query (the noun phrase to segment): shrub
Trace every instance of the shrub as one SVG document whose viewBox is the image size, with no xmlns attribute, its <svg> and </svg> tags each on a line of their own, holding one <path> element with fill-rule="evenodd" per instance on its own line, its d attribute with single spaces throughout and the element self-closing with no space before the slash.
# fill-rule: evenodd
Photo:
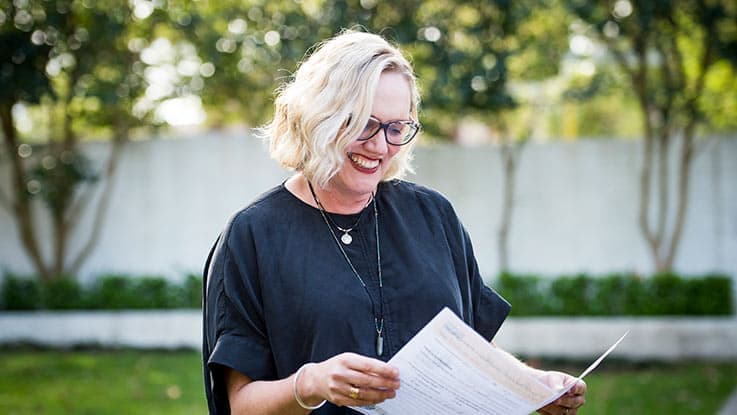
<svg viewBox="0 0 737 415">
<path fill-rule="evenodd" d="M 653 300 L 649 285 L 650 278 L 640 276 L 636 274 L 619 274 L 615 273 L 599 278 L 594 278 L 593 281 L 595 287 L 591 302 L 588 306 L 593 309 L 592 315 L 640 315 L 653 314 L 647 310 L 651 308 L 651 304 Z M 668 314 L 666 311 L 662 314 Z"/>
<path fill-rule="evenodd" d="M 171 282 L 160 276 L 146 276 L 136 277 L 119 274 L 108 274 L 100 276 L 91 284 L 83 286 L 76 279 L 66 276 L 43 282 L 39 278 L 24 277 L 8 274 L 2 281 L 0 288 L 0 310 L 36 310 L 41 309 L 60 310 L 83 309 L 108 310 L 139 309 L 201 308 L 202 277 L 191 273 L 179 284 Z"/>
<path fill-rule="evenodd" d="M 77 280 L 67 276 L 63 276 L 47 282 L 43 283 L 41 287 L 43 303 L 42 304 L 44 308 L 53 309 L 73 309 L 84 308 L 85 302 L 83 299 L 83 292 L 81 287 Z"/>
<path fill-rule="evenodd" d="M 669 273 L 656 275 L 649 281 L 649 290 L 651 301 L 649 301 L 644 314 L 649 315 L 661 315 L 665 314 L 676 315 L 685 315 L 689 300 L 686 281 L 675 274 Z"/>
<path fill-rule="evenodd" d="M 178 300 L 181 295 L 182 289 L 176 285 L 168 282 L 166 278 L 159 276 L 151 276 L 135 277 L 114 274 L 101 277 L 92 288 L 90 296 L 92 309 L 159 309 L 188 307 L 189 305 Z"/>
<path fill-rule="evenodd" d="M 548 279 L 535 276 L 504 273 L 500 275 L 495 287 L 513 306 L 511 314 L 517 316 L 547 315 L 596 316 L 614 316 L 631 315 L 635 316 L 686 315 L 729 315 L 733 313 L 732 282 L 728 276 L 720 275 L 709 275 L 700 278 L 679 276 L 673 273 L 656 275 L 649 278 L 643 278 L 635 274 L 612 274 L 601 277 L 593 277 L 583 274 Z"/>
<path fill-rule="evenodd" d="M 633 274 L 611 274 L 599 277 L 582 274 L 552 278 L 530 275 L 503 273 L 493 286 L 512 304 L 512 316 L 554 316 L 559 315 L 592 316 L 721 315 L 733 314 L 732 280 L 726 275 L 708 275 L 701 277 L 684 277 L 672 273 L 643 277 Z M 189 274 L 178 284 L 160 276 L 131 276 L 119 274 L 102 275 L 91 284 L 83 287 L 72 277 L 62 277 L 43 283 L 38 279 L 7 274 L 0 286 L 0 310 L 77 309 L 106 309 L 110 310 L 135 309 L 200 308 L 202 303 L 202 277 L 196 274 Z"/>
<path fill-rule="evenodd" d="M 585 304 L 592 304 L 591 300 L 594 281 L 584 274 L 580 274 L 573 277 L 560 277 L 553 280 L 550 286 L 550 296 L 554 306 L 555 314 L 570 315 L 581 315 L 592 314 L 587 307 L 581 307 Z"/>
<path fill-rule="evenodd" d="M 131 292 L 132 279 L 125 276 L 112 274 L 100 277 L 90 289 L 90 308 L 97 309 L 112 309 L 112 310 L 129 308 L 131 304 L 136 301 Z"/>
<path fill-rule="evenodd" d="M 33 310 L 41 308 L 42 302 L 41 287 L 38 279 L 26 277 L 21 277 L 11 274 L 7 274 L 4 279 L 2 286 L 2 305 L 5 310 Z"/>
<path fill-rule="evenodd" d="M 200 308 L 202 305 L 202 289 L 203 283 L 201 275 L 192 274 L 188 274 L 183 282 L 180 286 L 180 292 L 175 303 L 177 307 L 184 308 Z"/>
<path fill-rule="evenodd" d="M 510 273 L 502 273 L 495 287 L 504 298 L 512 304 L 512 313 L 519 316 L 538 315 L 544 315 L 549 314 L 552 308 L 547 292 L 548 281 L 537 276 L 529 275 L 514 275 Z"/>
<path fill-rule="evenodd" d="M 685 310 L 687 315 L 729 315 L 734 313 L 733 306 L 731 279 L 728 276 L 712 274 L 700 279 L 693 279 L 687 280 L 687 288 L 690 300 L 688 306 Z"/>
<path fill-rule="evenodd" d="M 129 304 L 129 308 L 146 309 L 172 308 L 176 294 L 170 289 L 168 281 L 162 277 L 155 277 L 149 276 L 134 280 L 135 282 L 131 287 L 132 298 L 136 299 Z"/>
</svg>

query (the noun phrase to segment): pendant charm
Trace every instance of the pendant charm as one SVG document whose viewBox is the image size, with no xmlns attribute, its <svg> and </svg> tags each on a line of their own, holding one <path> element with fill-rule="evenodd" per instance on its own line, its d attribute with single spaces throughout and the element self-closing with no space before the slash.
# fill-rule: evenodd
<svg viewBox="0 0 737 415">
<path fill-rule="evenodd" d="M 376 341 L 376 348 L 377 356 L 382 356 L 383 354 L 383 336 L 380 334 L 379 334 Z"/>
<path fill-rule="evenodd" d="M 340 238 L 344 245 L 350 245 L 352 242 L 352 238 L 349 233 L 345 232 Z"/>
</svg>

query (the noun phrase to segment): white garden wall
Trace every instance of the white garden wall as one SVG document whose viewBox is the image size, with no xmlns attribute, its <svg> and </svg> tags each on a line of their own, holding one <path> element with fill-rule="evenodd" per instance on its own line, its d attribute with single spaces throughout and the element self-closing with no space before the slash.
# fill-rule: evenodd
<svg viewBox="0 0 737 415">
<path fill-rule="evenodd" d="M 81 271 L 83 279 L 105 272 L 178 276 L 185 272 L 199 272 L 210 245 L 231 213 L 288 176 L 270 159 L 262 142 L 244 134 L 213 134 L 183 139 L 157 139 L 130 143 L 125 149 L 114 184 L 114 191 L 101 240 Z M 512 270 L 551 274 L 585 271 L 595 273 L 632 270 L 649 274 L 652 264 L 637 226 L 638 180 L 642 143 L 611 140 L 591 140 L 571 143 L 529 143 L 523 151 L 519 169 L 510 246 Z M 737 139 L 720 139 L 706 145 L 694 161 L 688 218 L 675 269 L 684 273 L 723 272 L 737 276 Z M 468 148 L 450 145 L 417 148 L 416 175 L 408 178 L 440 190 L 451 199 L 471 234 L 482 271 L 489 277 L 496 275 L 498 264 L 495 237 L 499 223 L 501 176 L 499 149 L 491 146 Z M 13 221 L 6 210 L 0 210 L 0 269 L 29 273 L 32 268 L 21 248 Z M 107 144 L 91 144 L 86 149 L 99 161 L 107 155 Z M 7 194 L 7 167 L 0 157 L 0 185 Z M 43 234 L 44 241 L 50 241 L 49 234 Z M 87 222 L 81 233 L 89 231 Z"/>
<path fill-rule="evenodd" d="M 627 360 L 675 361 L 685 359 L 708 360 L 737 360 L 737 318 L 510 318 L 504 324 L 494 340 L 507 351 L 529 357 L 560 358 L 574 360 L 591 360 L 598 356 L 622 334 L 629 330 L 628 335 L 612 355 Z M 0 345 L 29 344 L 46 347 L 65 348 L 80 346 L 111 347 L 128 347 L 148 349 L 171 349 L 184 348 L 199 349 L 201 345 L 201 312 L 194 310 L 172 310 L 166 311 L 30 312 L 0 313 Z"/>
</svg>

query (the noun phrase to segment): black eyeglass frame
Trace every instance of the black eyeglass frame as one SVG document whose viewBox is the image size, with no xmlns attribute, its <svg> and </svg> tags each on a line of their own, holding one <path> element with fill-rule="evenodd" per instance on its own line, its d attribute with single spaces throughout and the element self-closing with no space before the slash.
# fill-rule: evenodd
<svg viewBox="0 0 737 415">
<path fill-rule="evenodd" d="M 376 121 L 379 126 L 372 134 L 367 137 L 361 137 L 357 138 L 357 141 L 367 141 L 371 139 L 382 130 L 384 131 L 384 137 L 386 142 L 391 145 L 396 146 L 402 146 L 407 144 L 413 140 L 421 128 L 421 124 L 419 122 L 412 120 L 403 120 L 391 121 L 387 123 L 383 123 L 379 120 L 374 117 L 370 117 L 370 120 Z M 387 130 L 390 125 L 397 123 L 414 127 L 414 132 L 406 140 L 401 143 L 395 143 L 389 140 Z"/>
</svg>

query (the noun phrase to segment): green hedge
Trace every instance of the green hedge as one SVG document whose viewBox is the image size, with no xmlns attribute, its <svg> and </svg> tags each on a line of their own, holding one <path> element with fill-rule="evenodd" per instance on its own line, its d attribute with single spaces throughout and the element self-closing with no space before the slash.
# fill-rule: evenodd
<svg viewBox="0 0 737 415">
<path fill-rule="evenodd" d="M 155 276 L 143 276 L 137 277 L 115 274 L 100 276 L 92 284 L 82 285 L 75 278 L 61 277 L 44 283 L 35 278 L 6 275 L 0 288 L 0 310 L 65 310 L 76 309 L 97 310 L 201 308 L 202 278 L 193 274 L 187 275 L 180 284 L 172 282 L 163 277 Z"/>
<path fill-rule="evenodd" d="M 578 275 L 549 278 L 533 275 L 501 274 L 492 286 L 513 305 L 511 316 L 646 316 L 671 315 L 688 316 L 711 315 L 731 315 L 733 311 L 731 278 L 721 275 L 708 275 L 700 277 L 684 277 L 673 274 L 663 274 L 645 278 L 634 274 L 615 274 L 603 276 Z M 6 275 L 0 288 L 0 310 L 56 310 L 85 309 L 94 310 L 200 308 L 202 279 L 199 275 L 189 274 L 179 283 L 174 283 L 163 277 L 151 276 L 130 276 L 114 274 L 99 277 L 92 284 L 84 285 L 71 278 L 60 278 L 44 283 L 35 278 Z"/>
<path fill-rule="evenodd" d="M 635 274 L 614 274 L 603 276 L 590 276 L 586 274 L 548 278 L 532 275 L 517 275 L 506 273 L 501 275 L 494 285 L 495 289 L 513 305 L 511 315 L 516 316 L 659 316 L 668 315 L 683 316 L 728 315 L 733 314 L 732 281 L 727 275 L 708 275 L 700 277 L 685 277 L 672 274 L 661 274 L 650 277 L 642 277 Z"/>
</svg>

